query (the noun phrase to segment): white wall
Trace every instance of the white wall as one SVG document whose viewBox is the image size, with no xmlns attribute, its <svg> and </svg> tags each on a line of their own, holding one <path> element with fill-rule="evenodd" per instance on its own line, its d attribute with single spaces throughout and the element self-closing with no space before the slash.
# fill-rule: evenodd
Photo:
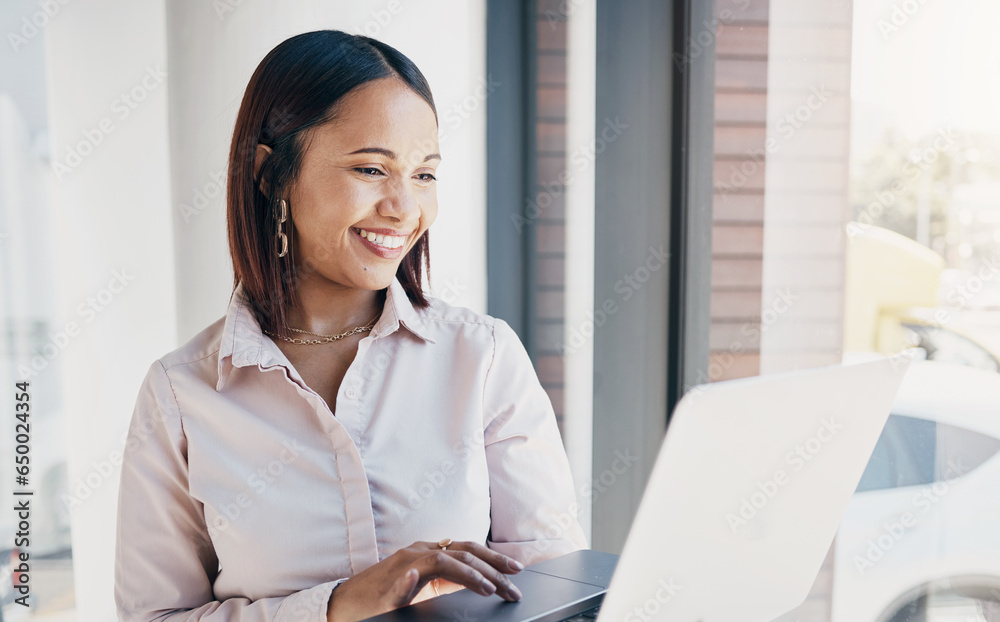
<svg viewBox="0 0 1000 622">
<path fill-rule="evenodd" d="M 81 329 L 62 354 L 65 402 L 69 418 L 70 453 L 69 470 L 70 492 L 78 497 L 72 517 L 78 620 L 114 620 L 112 576 L 118 471 L 109 465 L 115 451 L 119 452 L 139 385 L 151 361 L 175 346 L 176 337 L 168 165 L 165 36 L 162 2 L 126 2 L 110 0 L 66 4 L 46 27 L 52 162 L 54 169 L 56 232 L 55 270 L 61 296 L 59 310 L 64 322 L 75 321 Z M 84 153 L 78 164 L 66 149 Z M 125 277 L 126 283 L 113 283 L 116 273 Z M 135 98 L 133 109 L 121 97 Z"/>
<path fill-rule="evenodd" d="M 572 184 L 567 185 L 566 216 L 565 342 L 570 344 L 576 330 L 592 319 L 586 314 L 594 308 L 595 173 L 592 166 L 577 173 Z M 589 542 L 592 537 L 592 494 L 584 494 L 593 478 L 593 442 L 594 348 L 592 339 L 587 339 L 584 346 L 565 355 L 565 395 L 563 436 L 577 491 L 577 499 L 581 512 L 579 519 Z M 567 35 L 567 110 L 566 153 L 572 153 L 582 145 L 592 145 L 595 138 L 596 98 L 596 0 L 580 1 L 568 16 Z"/>
</svg>

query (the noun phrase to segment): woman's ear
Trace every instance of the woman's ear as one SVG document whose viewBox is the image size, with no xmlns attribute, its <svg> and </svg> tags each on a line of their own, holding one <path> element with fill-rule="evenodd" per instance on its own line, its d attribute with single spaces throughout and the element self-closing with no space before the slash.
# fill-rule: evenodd
<svg viewBox="0 0 1000 622">
<path fill-rule="evenodd" d="M 268 194 L 268 190 L 265 186 L 262 180 L 259 179 L 261 169 L 265 161 L 271 154 L 273 150 L 269 146 L 262 144 L 258 144 L 256 148 L 254 168 L 254 179 L 258 180 L 260 191 L 267 196 Z"/>
</svg>

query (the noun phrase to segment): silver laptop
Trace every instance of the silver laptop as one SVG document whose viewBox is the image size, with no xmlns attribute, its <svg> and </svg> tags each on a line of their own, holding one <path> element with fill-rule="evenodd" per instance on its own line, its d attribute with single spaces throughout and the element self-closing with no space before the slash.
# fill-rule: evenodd
<svg viewBox="0 0 1000 622">
<path fill-rule="evenodd" d="M 582 551 L 532 566 L 511 578 L 524 594 L 518 603 L 507 603 L 495 595 L 488 598 L 464 590 L 378 616 L 379 620 L 525 621 L 554 622 L 559 620 L 596 618 L 597 622 L 692 622 L 769 621 L 801 604 L 808 594 L 882 430 L 910 360 L 904 356 L 853 365 L 835 366 L 717 383 L 691 389 L 678 404 L 620 558 L 595 551 Z"/>
</svg>

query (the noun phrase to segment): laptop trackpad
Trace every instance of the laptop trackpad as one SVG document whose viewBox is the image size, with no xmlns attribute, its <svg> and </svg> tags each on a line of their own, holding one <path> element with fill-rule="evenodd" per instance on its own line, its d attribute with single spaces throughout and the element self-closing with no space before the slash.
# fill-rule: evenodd
<svg viewBox="0 0 1000 622">
<path fill-rule="evenodd" d="M 398 609 L 369 619 L 380 622 L 426 622 L 432 620 L 448 620 L 452 622 L 525 622 L 530 621 L 545 622 L 562 620 L 599 605 L 606 591 L 606 587 L 548 574 L 544 570 L 555 571 L 554 567 L 547 568 L 544 561 L 508 578 L 522 591 L 522 599 L 515 603 L 510 603 L 495 595 L 488 597 L 464 590 Z M 602 556 L 609 576 L 614 567 L 615 556 L 589 551 L 581 551 L 566 557 Z M 584 570 L 580 578 L 589 578 L 593 574 L 593 578 L 602 583 L 610 577 L 601 572 L 594 573 Z M 568 568 L 559 568 L 560 574 Z M 536 567 L 544 572 L 535 572 Z"/>
</svg>

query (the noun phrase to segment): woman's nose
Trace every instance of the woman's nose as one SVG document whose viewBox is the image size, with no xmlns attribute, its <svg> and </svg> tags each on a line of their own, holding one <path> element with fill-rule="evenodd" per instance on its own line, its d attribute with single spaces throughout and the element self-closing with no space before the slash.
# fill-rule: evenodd
<svg viewBox="0 0 1000 622">
<path fill-rule="evenodd" d="M 387 216 L 394 216 L 401 220 L 405 220 L 419 214 L 419 205 L 414 188 L 404 180 L 397 180 L 387 186 L 387 191 L 380 201 L 379 208 L 380 213 Z"/>
</svg>

